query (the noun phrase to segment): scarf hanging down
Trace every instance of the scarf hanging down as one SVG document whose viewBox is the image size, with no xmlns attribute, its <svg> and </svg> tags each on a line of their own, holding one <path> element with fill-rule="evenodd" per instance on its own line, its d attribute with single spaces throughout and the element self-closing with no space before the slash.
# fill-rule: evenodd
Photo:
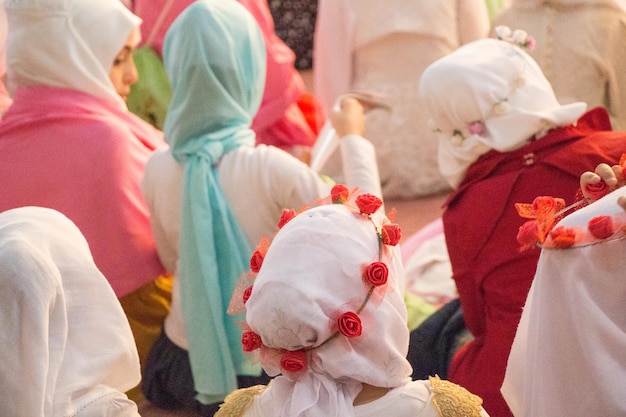
<svg viewBox="0 0 626 417">
<path fill-rule="evenodd" d="M 164 125 L 165 136 L 175 159 L 185 166 L 181 218 L 179 274 L 184 321 L 189 344 L 189 353 L 197 399 L 205 404 L 218 402 L 237 387 L 237 375 L 260 375 L 260 367 L 251 365 L 241 349 L 241 331 L 237 325 L 241 317 L 227 315 L 226 310 L 238 277 L 247 269 L 251 251 L 245 236 L 231 210 L 218 181 L 216 165 L 223 155 L 241 146 L 254 146 L 255 137 L 250 125 L 262 99 L 265 75 L 265 50 L 261 34 L 252 16 L 239 3 L 205 0 L 192 3 L 174 22 L 166 35 L 164 47 L 164 64 L 172 83 L 173 97 Z"/>
</svg>

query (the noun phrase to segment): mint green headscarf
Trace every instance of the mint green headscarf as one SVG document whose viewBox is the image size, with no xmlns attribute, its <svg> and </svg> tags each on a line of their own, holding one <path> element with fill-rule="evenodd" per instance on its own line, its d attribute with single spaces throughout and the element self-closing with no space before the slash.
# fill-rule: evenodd
<svg viewBox="0 0 626 417">
<path fill-rule="evenodd" d="M 249 127 L 262 99 L 265 80 L 266 58 L 262 35 L 255 20 L 243 6 L 236 1 L 200 0 L 191 4 L 172 24 L 166 35 L 164 45 L 164 64 L 172 85 L 173 97 L 165 120 L 164 133 L 174 158 L 185 166 L 181 220 L 179 272 L 181 297 L 191 364 L 198 401 L 209 404 L 220 401 L 237 386 L 236 375 L 260 375 L 260 367 L 251 365 L 241 350 L 241 331 L 235 322 L 243 321 L 243 317 L 229 316 L 226 311 L 237 280 L 242 272 L 248 269 L 251 249 L 221 190 L 215 165 L 225 153 L 242 146 L 254 146 L 255 135 Z"/>
</svg>

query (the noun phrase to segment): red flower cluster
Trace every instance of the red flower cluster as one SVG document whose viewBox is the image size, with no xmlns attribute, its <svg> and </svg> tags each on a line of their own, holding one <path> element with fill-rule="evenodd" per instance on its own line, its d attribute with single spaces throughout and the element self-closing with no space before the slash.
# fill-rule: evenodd
<svg viewBox="0 0 626 417">
<path fill-rule="evenodd" d="M 595 238 L 600 239 L 606 239 L 614 234 L 612 218 L 611 216 L 603 215 L 604 216 L 599 216 L 592 219 L 588 222 L 588 230 Z"/>
<path fill-rule="evenodd" d="M 258 273 L 260 270 L 264 259 L 264 255 L 260 250 L 256 250 L 252 255 L 250 261 L 250 270 L 255 273 Z"/>
<path fill-rule="evenodd" d="M 347 201 L 348 201 L 349 197 L 349 190 L 345 185 L 341 184 L 336 184 L 331 190 L 331 202 L 335 204 L 342 204 Z"/>
<path fill-rule="evenodd" d="M 242 345 L 244 352 L 250 352 L 256 350 L 262 346 L 262 340 L 259 335 L 252 331 L 245 331 L 242 336 Z"/>
<path fill-rule="evenodd" d="M 393 246 L 397 245 L 400 241 L 402 236 L 400 226 L 394 223 L 387 223 L 382 226 L 382 239 L 384 244 L 387 245 Z"/>
<path fill-rule="evenodd" d="M 576 237 L 576 234 L 574 229 L 568 227 L 560 226 L 550 231 L 549 235 L 552 242 L 551 247 L 559 249 L 563 249 L 568 248 L 574 245 Z"/>
<path fill-rule="evenodd" d="M 532 204 L 526 204 L 518 203 L 515 205 L 518 213 L 521 217 L 535 219 L 526 222 L 518 229 L 517 240 L 521 246 L 520 250 L 526 250 L 544 242 L 555 225 L 563 216 L 563 212 L 565 208 L 565 201 L 560 198 L 556 198 L 549 196 L 540 196 L 535 198 Z"/>
<path fill-rule="evenodd" d="M 365 282 L 374 286 L 382 286 L 386 284 L 388 279 L 388 273 L 389 273 L 387 265 L 383 262 L 378 261 L 370 264 L 365 268 L 362 275 Z"/>
<path fill-rule="evenodd" d="M 251 296 L 253 287 L 251 286 L 250 286 L 246 288 L 243 293 L 243 302 L 245 306 L 245 304 Z"/>
<path fill-rule="evenodd" d="M 585 184 L 585 190 L 586 194 L 594 201 L 595 201 L 605 196 L 610 191 L 608 186 L 603 180 L 595 184 Z"/>
<path fill-rule="evenodd" d="M 280 363 L 281 368 L 285 371 L 295 373 L 305 371 L 307 368 L 307 354 L 305 350 L 299 350 L 297 351 L 287 351 L 282 355 Z"/>
<path fill-rule="evenodd" d="M 364 214 L 369 215 L 374 213 L 381 207 L 383 203 L 381 199 L 371 194 L 362 194 L 357 197 L 355 202 L 361 213 Z"/>
<path fill-rule="evenodd" d="M 540 243 L 539 223 L 535 220 L 531 220 L 526 222 L 519 228 L 517 236 L 517 241 L 521 246 L 520 250 L 526 250 L 531 248 Z"/>
<path fill-rule="evenodd" d="M 345 313 L 344 313 L 337 318 L 337 324 L 339 332 L 343 335 L 350 338 L 360 336 L 362 332 L 362 326 L 361 321 L 359 317 L 355 312 L 350 311 Z"/>
<path fill-rule="evenodd" d="M 283 209 L 280 220 L 279 221 L 277 225 L 279 229 L 281 228 L 291 220 L 296 217 L 296 213 L 295 210 L 291 209 Z"/>
</svg>

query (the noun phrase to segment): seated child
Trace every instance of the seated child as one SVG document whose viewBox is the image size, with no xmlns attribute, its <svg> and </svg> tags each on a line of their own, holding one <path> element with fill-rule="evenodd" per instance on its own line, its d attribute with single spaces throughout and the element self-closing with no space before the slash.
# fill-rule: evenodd
<svg viewBox="0 0 626 417">
<path fill-rule="evenodd" d="M 251 259 L 251 273 L 243 276 L 230 304 L 232 313 L 245 307 L 246 317 L 242 339 L 243 350 L 254 356 L 273 379 L 268 386 L 258 386 L 236 391 L 228 397 L 216 416 L 265 416 L 288 417 L 311 416 L 373 416 L 388 415 L 397 417 L 434 416 L 486 416 L 481 399 L 459 386 L 434 376 L 427 380 L 411 381 L 411 364 L 406 360 L 409 338 L 404 301 L 403 271 L 399 248 L 400 228 L 383 214 L 380 199 L 368 194 L 349 193 L 345 185 L 334 186 L 327 201 L 335 203 L 315 207 L 282 218 L 282 226 L 271 243 L 261 244 Z"/>
</svg>

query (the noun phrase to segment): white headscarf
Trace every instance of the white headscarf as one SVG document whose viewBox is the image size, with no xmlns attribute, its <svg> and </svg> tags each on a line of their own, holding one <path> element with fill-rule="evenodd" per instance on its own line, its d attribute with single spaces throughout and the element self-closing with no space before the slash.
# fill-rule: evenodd
<svg viewBox="0 0 626 417">
<path fill-rule="evenodd" d="M 618 198 L 626 194 L 626 187 L 622 187 L 584 208 L 576 211 L 561 220 L 555 228 L 568 227 L 576 231 L 576 245 L 567 249 L 543 249 L 538 263 L 537 272 L 528 296 L 510 354 L 502 390 L 503 396 L 516 417 L 555 416 L 583 417 L 588 416 L 621 416 L 626 414 L 626 283 L 624 279 L 626 242 L 624 230 L 626 215 L 617 202 Z M 613 235 L 592 240 L 589 235 L 588 226 L 591 220 L 607 220 L 602 216 L 611 216 Z"/>
<path fill-rule="evenodd" d="M 379 258 L 379 240 L 377 232 L 385 218 L 381 213 L 372 215 L 371 222 L 343 204 L 332 204 L 310 209 L 296 216 L 279 231 L 268 250 L 246 306 L 248 324 L 268 348 L 294 350 L 307 349 L 307 370 L 295 374 L 287 372 L 276 378 L 257 401 L 266 414 L 278 417 L 323 416 L 330 417 L 347 417 L 354 415 L 353 402 L 363 383 L 381 387 L 399 387 L 410 380 L 411 368 L 406 359 L 408 347 L 408 334 L 403 296 L 402 266 L 398 247 L 383 245 L 382 261 L 388 266 L 389 279 L 386 287 L 378 287 L 358 315 L 362 323 L 362 335 L 349 338 L 340 334 L 328 340 L 336 331 L 336 318 L 348 310 L 356 312 L 367 296 L 368 288 L 362 277 L 363 268 Z M 264 369 L 271 375 L 281 372 L 276 356 L 262 352 L 259 356 Z"/>
<path fill-rule="evenodd" d="M 494 149 L 503 153 L 525 146 L 534 135 L 554 127 L 572 124 L 585 112 L 586 104 L 580 102 L 561 106 L 556 99 L 552 87 L 535 61 L 523 50 L 509 42 L 495 39 L 483 39 L 461 46 L 456 51 L 434 63 L 425 70 L 420 81 L 420 94 L 431 117 L 432 127 L 439 139 L 439 169 L 451 186 L 456 188 L 462 180 L 468 167 L 482 155 Z"/>
<path fill-rule="evenodd" d="M 137 32 L 137 42 L 140 36 L 138 30 L 141 20 L 127 9 L 120 0 L 4 0 L 11 28 L 7 41 L 8 86 L 9 92 L 13 95 L 16 88 L 24 86 L 38 86 L 43 85 L 77 90 L 112 101 L 126 109 L 125 103 L 117 93 L 109 77 L 109 72 L 116 57 L 133 31 Z"/>
<path fill-rule="evenodd" d="M 131 330 L 122 309 L 109 284 L 94 264 L 86 241 L 76 226 L 66 217 L 54 210 L 36 207 L 24 207 L 0 213 L 0 338 L 2 357 L 0 363 L 0 415 L 15 417 L 138 417 L 137 406 L 123 394 L 140 382 L 139 360 Z"/>
</svg>

